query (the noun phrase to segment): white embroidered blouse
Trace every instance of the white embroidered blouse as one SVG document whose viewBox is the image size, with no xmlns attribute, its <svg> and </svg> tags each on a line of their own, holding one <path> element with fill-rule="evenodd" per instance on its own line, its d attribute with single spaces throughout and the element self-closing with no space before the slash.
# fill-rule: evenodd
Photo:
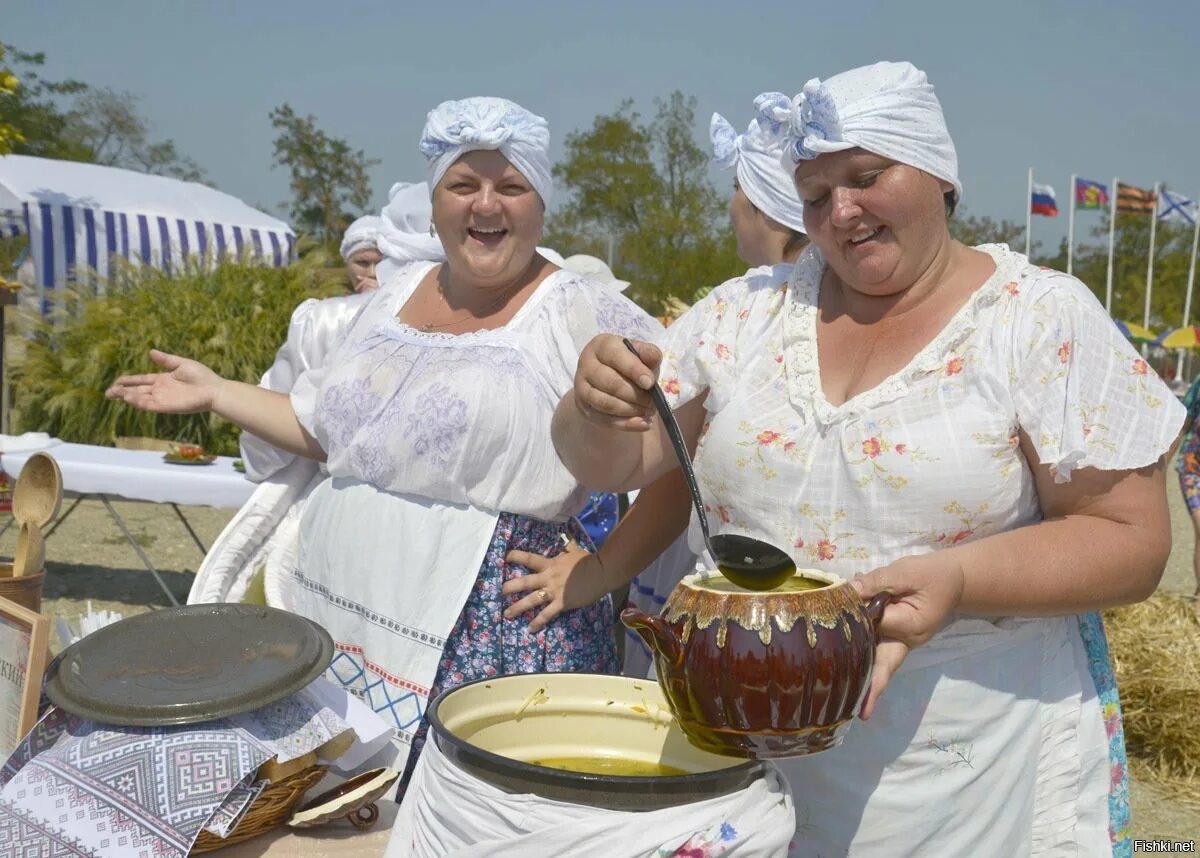
<svg viewBox="0 0 1200 858">
<path fill-rule="evenodd" d="M 433 264 L 414 265 L 378 290 L 353 324 L 344 342 L 325 367 L 309 370 L 299 378 L 290 395 L 299 420 L 326 450 L 329 474 L 363 481 L 377 488 L 488 511 L 523 514 L 547 520 L 562 520 L 581 509 L 588 493 L 560 463 L 550 440 L 550 419 L 559 399 L 571 388 L 580 350 L 598 333 L 616 333 L 644 340 L 658 340 L 662 327 L 630 300 L 604 285 L 561 270 L 548 276 L 504 328 L 459 335 L 422 332 L 400 322 L 396 315 Z"/>
</svg>

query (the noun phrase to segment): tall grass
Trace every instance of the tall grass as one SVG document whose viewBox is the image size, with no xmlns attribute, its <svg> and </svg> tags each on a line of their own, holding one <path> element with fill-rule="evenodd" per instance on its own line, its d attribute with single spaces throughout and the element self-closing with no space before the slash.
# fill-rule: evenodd
<svg viewBox="0 0 1200 858">
<path fill-rule="evenodd" d="M 104 398 L 104 390 L 122 373 L 156 371 L 147 354 L 151 347 L 200 360 L 224 377 L 256 384 L 285 338 L 291 313 L 304 299 L 339 294 L 345 287 L 344 275 L 321 254 L 313 252 L 291 267 L 277 269 L 237 262 L 223 264 L 208 271 L 196 264 L 170 275 L 148 267 L 122 266 L 91 294 L 69 291 L 64 308 L 51 320 L 25 319 L 31 332 L 21 361 L 10 369 L 14 397 L 12 419 L 18 431 L 43 431 L 67 441 L 107 445 L 117 436 L 147 436 L 199 444 L 214 452 L 236 456 L 238 428 L 209 414 L 177 415 L 149 414 Z"/>
</svg>

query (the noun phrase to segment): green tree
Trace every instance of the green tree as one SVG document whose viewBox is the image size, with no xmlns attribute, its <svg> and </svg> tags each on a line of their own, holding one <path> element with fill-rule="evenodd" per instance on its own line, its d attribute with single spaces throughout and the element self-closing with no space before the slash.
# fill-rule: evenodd
<svg viewBox="0 0 1200 858">
<path fill-rule="evenodd" d="M 957 240 L 969 246 L 990 243 L 1002 243 L 1019 250 L 1023 249 L 1025 230 L 1024 226 L 1008 220 L 995 221 L 990 217 L 970 214 L 961 204 L 949 222 L 950 233 Z"/>
<path fill-rule="evenodd" d="M 570 195 L 567 203 L 548 221 L 547 242 L 565 253 L 585 252 L 606 258 L 610 240 L 614 250 L 614 266 L 618 276 L 631 281 L 630 296 L 655 313 L 676 298 L 689 302 L 719 282 L 746 270 L 738 258 L 723 199 L 707 178 L 709 155 L 695 140 L 695 101 L 677 90 L 665 99 L 655 99 L 656 112 L 652 121 L 644 122 L 628 99 L 611 114 L 597 116 L 589 130 L 573 132 L 566 137 L 566 157 L 553 168 L 556 181 Z"/>
<path fill-rule="evenodd" d="M 196 162 L 179 152 L 172 140 L 151 141 L 151 124 L 139 113 L 137 96 L 107 88 L 88 87 L 77 95 L 74 106 L 68 114 L 67 135 L 86 146 L 96 163 L 193 181 L 205 181 L 205 173 Z"/>
<path fill-rule="evenodd" d="M 94 160 L 91 150 L 71 133 L 71 119 L 68 108 L 64 108 L 61 102 L 88 90 L 87 84 L 78 80 L 48 81 L 41 77 L 39 70 L 45 63 L 45 53 L 25 53 L 5 43 L 3 50 L 11 59 L 12 69 L 10 73 L 20 81 L 20 86 L 0 100 L 0 120 L 19 130 L 22 139 L 12 141 L 12 153 L 65 160 L 86 161 Z"/>
<path fill-rule="evenodd" d="M 328 135 L 318 127 L 314 116 L 300 116 L 286 103 L 270 112 L 271 125 L 279 132 L 274 142 L 274 164 L 289 169 L 292 195 L 291 214 L 295 222 L 315 235 L 325 245 L 332 247 L 339 241 L 344 230 L 354 218 L 354 211 L 362 212 L 370 202 L 371 190 L 368 169 L 380 161 L 367 158 L 362 149 L 355 150 L 345 141 Z"/>
<path fill-rule="evenodd" d="M 5 65 L 0 65 L 0 104 L 6 108 L 0 115 L 8 116 L 9 99 L 13 98 L 19 87 L 19 80 Z M 4 121 L 0 121 L 0 155 L 10 153 L 14 144 L 23 142 L 24 138 L 19 129 Z M 0 43 L 0 62 L 2 62 L 6 47 Z"/>
</svg>

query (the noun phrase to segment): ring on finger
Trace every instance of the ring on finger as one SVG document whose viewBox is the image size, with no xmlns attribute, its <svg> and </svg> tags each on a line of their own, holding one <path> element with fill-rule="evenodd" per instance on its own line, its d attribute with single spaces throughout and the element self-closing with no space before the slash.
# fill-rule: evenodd
<svg viewBox="0 0 1200 858">
<path fill-rule="evenodd" d="M 537 591 L 538 598 L 543 604 L 547 603 L 552 599 L 547 589 L 542 588 Z"/>
</svg>

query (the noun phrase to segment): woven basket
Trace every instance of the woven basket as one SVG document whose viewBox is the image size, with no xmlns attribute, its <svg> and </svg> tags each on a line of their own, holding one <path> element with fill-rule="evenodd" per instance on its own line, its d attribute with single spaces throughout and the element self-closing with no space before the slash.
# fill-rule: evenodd
<svg viewBox="0 0 1200 858">
<path fill-rule="evenodd" d="M 207 831 L 202 830 L 188 854 L 195 855 L 213 851 L 248 840 L 268 832 L 288 819 L 298 801 L 324 776 L 328 766 L 312 766 L 278 782 L 268 785 L 256 799 L 227 837 L 221 838 Z"/>
</svg>

